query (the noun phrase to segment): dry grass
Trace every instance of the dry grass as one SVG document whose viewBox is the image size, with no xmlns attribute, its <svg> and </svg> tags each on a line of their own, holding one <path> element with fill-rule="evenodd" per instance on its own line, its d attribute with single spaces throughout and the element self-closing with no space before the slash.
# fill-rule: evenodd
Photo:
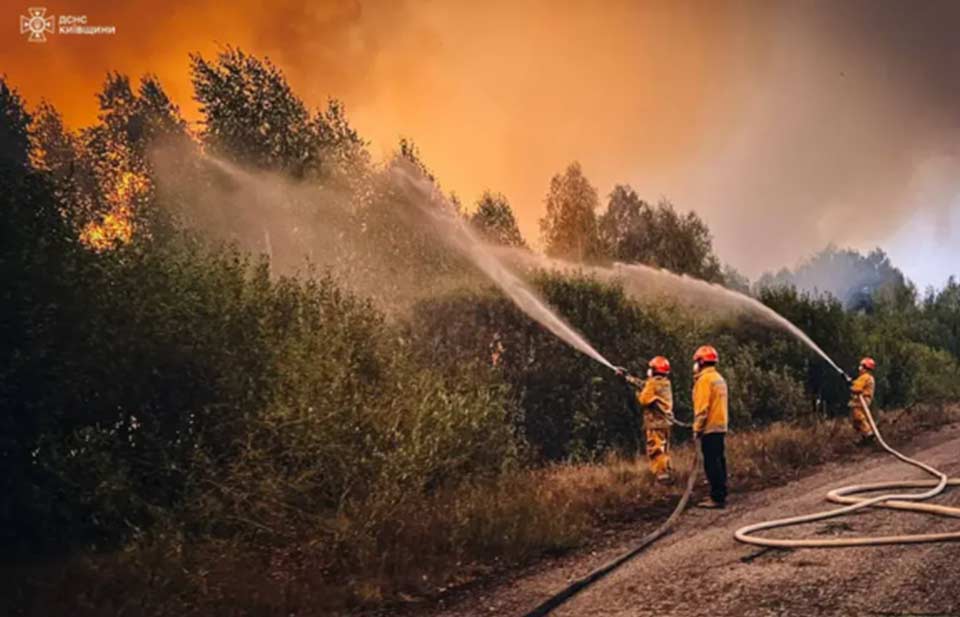
<svg viewBox="0 0 960 617">
<path fill-rule="evenodd" d="M 667 489 L 652 482 L 644 460 L 611 456 L 597 464 L 556 465 L 440 491 L 428 497 L 411 498 L 380 516 L 366 516 L 364 526 L 347 517 L 334 522 L 342 528 L 341 540 L 335 548 L 306 540 L 297 547 L 280 547 L 269 553 L 210 542 L 200 546 L 178 543 L 173 533 L 121 554 L 79 558 L 62 564 L 35 566 L 31 584 L 4 594 L 14 607 L 29 608 L 9 614 L 134 615 L 323 615 L 342 610 L 389 606 L 437 596 L 456 585 L 587 544 L 613 525 L 664 516 L 676 501 L 693 458 L 689 443 L 673 450 L 679 481 Z M 728 436 L 728 456 L 734 491 L 777 484 L 800 475 L 819 463 L 845 458 L 857 450 L 849 424 L 841 418 L 802 426 L 781 424 Z M 958 409 L 926 408 L 881 415 L 880 428 L 890 443 L 902 443 L 918 432 L 958 420 Z M 20 567 L 16 578 L 0 572 L 4 579 L 23 579 L 28 570 Z"/>
</svg>

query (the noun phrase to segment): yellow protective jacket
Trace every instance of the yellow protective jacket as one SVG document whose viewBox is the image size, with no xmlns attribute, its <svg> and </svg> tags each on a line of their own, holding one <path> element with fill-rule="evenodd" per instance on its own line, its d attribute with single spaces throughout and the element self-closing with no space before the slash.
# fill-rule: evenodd
<svg viewBox="0 0 960 617">
<path fill-rule="evenodd" d="M 693 430 L 697 433 L 705 434 L 716 433 L 726 433 L 728 424 L 728 393 L 727 384 L 715 367 L 709 366 L 700 371 L 695 380 L 693 391 L 693 403 L 694 417 Z"/>
<path fill-rule="evenodd" d="M 665 415 L 672 413 L 673 403 L 671 383 L 668 378 L 659 375 L 646 379 L 643 388 L 636 393 L 637 400 L 643 411 L 644 429 L 667 428 L 671 425 Z"/>
<path fill-rule="evenodd" d="M 851 398 L 849 404 L 850 407 L 862 407 L 859 398 L 861 395 L 869 406 L 872 402 L 875 390 L 875 380 L 872 374 L 865 372 L 856 378 L 850 386 Z"/>
</svg>

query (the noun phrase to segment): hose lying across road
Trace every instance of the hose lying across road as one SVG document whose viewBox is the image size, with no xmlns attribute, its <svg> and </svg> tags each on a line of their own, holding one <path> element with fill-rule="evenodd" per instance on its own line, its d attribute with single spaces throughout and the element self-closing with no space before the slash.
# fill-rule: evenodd
<svg viewBox="0 0 960 617">
<path fill-rule="evenodd" d="M 829 501 L 848 505 L 831 510 L 748 525 L 735 531 L 735 538 L 741 542 L 768 547 L 788 548 L 844 547 L 870 545 L 960 541 L 960 531 L 939 533 L 868 537 L 856 537 L 825 539 L 773 539 L 751 535 L 758 531 L 812 522 L 843 515 L 872 506 L 928 513 L 960 518 L 960 508 L 932 504 L 916 503 L 940 495 L 947 486 L 960 486 L 960 478 L 952 478 L 925 463 L 909 458 L 891 447 L 883 440 L 867 404 L 861 397 L 868 421 L 878 442 L 885 450 L 899 459 L 932 475 L 936 479 L 893 481 L 854 485 L 833 490 L 826 495 Z M 684 493 L 671 515 L 662 525 L 643 538 L 636 547 L 572 583 L 524 615 L 524 617 L 543 617 L 584 589 L 636 556 L 669 531 L 684 510 L 690 498 L 697 476 L 700 460 L 699 447 L 695 447 L 693 464 Z M 915 493 L 890 493 L 867 498 L 850 496 L 857 493 L 888 489 L 929 488 L 927 491 Z M 681 426 L 691 426 L 670 417 L 672 423 Z"/>
<path fill-rule="evenodd" d="M 924 463 L 908 457 L 889 446 L 883 439 L 866 402 L 861 395 L 860 400 L 877 441 L 885 450 L 899 459 L 928 473 L 937 479 L 893 481 L 854 485 L 833 490 L 827 494 L 827 500 L 847 505 L 827 511 L 752 524 L 739 529 L 735 533 L 735 538 L 741 542 L 768 547 L 786 548 L 833 547 L 954 541 L 960 541 L 960 531 L 953 532 L 867 537 L 853 537 L 826 539 L 775 539 L 756 536 L 755 532 L 827 519 L 872 506 L 927 513 L 960 518 L 960 508 L 932 504 L 916 503 L 940 495 L 946 487 L 960 485 L 960 478 L 950 478 L 945 474 Z M 889 489 L 929 488 L 925 491 L 913 493 L 892 493 L 868 497 L 851 496 L 858 493 Z"/>
<path fill-rule="evenodd" d="M 684 492 L 679 502 L 667 520 L 656 529 L 642 538 L 636 546 L 626 553 L 601 566 L 590 573 L 572 582 L 565 588 L 552 596 L 532 610 L 525 614 L 524 617 L 543 617 L 584 589 L 607 575 L 636 556 L 658 539 L 667 533 L 682 513 L 690 499 L 697 478 L 700 461 L 700 453 L 699 444 L 695 443 L 694 452 L 694 459 Z M 671 415 L 668 419 L 672 424 L 689 428 L 691 424 L 681 422 Z"/>
</svg>

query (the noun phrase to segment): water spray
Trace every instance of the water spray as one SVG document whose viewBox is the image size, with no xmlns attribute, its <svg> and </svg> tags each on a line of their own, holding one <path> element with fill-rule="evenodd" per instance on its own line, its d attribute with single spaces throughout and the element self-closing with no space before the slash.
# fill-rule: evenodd
<svg viewBox="0 0 960 617">
<path fill-rule="evenodd" d="M 960 508 L 918 503 L 938 495 L 948 486 L 960 485 L 960 478 L 951 478 L 926 464 L 909 458 L 890 447 L 883 439 L 865 401 L 860 398 L 879 445 L 897 458 L 934 476 L 934 480 L 885 482 L 845 487 L 829 492 L 828 500 L 846 505 L 829 511 L 754 524 L 738 529 L 734 536 L 741 542 L 771 547 L 828 547 L 960 540 L 960 532 L 863 538 L 815 539 L 790 540 L 764 538 L 754 534 L 758 531 L 826 519 L 873 506 L 931 513 L 960 518 Z M 446 243 L 465 256 L 486 276 L 500 288 L 517 307 L 572 347 L 620 375 L 626 372 L 609 361 L 522 280 L 505 266 L 500 253 L 511 250 L 486 245 L 454 210 L 433 184 L 415 171 L 396 164 L 391 170 L 400 187 L 411 191 L 409 202 L 428 220 Z M 705 295 L 713 308 L 721 306 L 744 310 L 788 331 L 812 350 L 849 383 L 850 378 L 807 334 L 771 308 L 754 298 L 715 284 L 664 270 L 636 264 L 616 264 L 614 269 L 569 264 L 524 252 L 513 251 L 508 257 L 554 268 L 575 268 L 608 279 L 621 277 L 628 292 L 654 293 L 667 287 L 682 289 L 688 296 Z M 684 493 L 670 517 L 630 551 L 578 580 L 528 613 L 528 617 L 540 617 L 636 556 L 667 532 L 680 516 L 692 494 L 699 462 L 699 449 L 695 447 L 695 458 Z M 930 488 L 920 493 L 892 493 L 864 499 L 851 494 L 892 488 Z M 253 182 L 250 175 L 229 164 L 207 155 L 219 168 L 244 181 Z M 670 417 L 677 426 L 691 426 Z"/>
<path fill-rule="evenodd" d="M 616 372 L 618 368 L 594 348 L 585 337 L 559 315 L 554 308 L 505 264 L 511 263 L 558 270 L 577 269 L 607 280 L 620 280 L 627 292 L 634 296 L 647 296 L 659 293 L 676 294 L 679 290 L 684 298 L 692 297 L 709 304 L 714 311 L 724 309 L 749 313 L 788 331 L 813 350 L 841 375 L 848 379 L 844 373 L 802 330 L 756 299 L 719 285 L 660 269 L 637 264 L 616 264 L 613 269 L 569 263 L 524 251 L 489 245 L 483 241 L 437 189 L 435 185 L 415 168 L 400 162 L 389 168 L 395 186 L 405 198 L 404 205 L 422 221 L 426 221 L 440 239 L 467 259 L 500 289 L 522 311 L 569 345 L 609 369 Z M 273 186 L 264 187 L 262 180 L 250 172 L 208 153 L 202 153 L 204 160 L 270 202 L 283 201 L 283 191 Z M 273 243 L 270 239 L 264 241 L 269 251 Z"/>
<path fill-rule="evenodd" d="M 792 334 L 816 353 L 842 376 L 849 380 L 844 371 L 802 330 L 774 310 L 757 299 L 726 287 L 682 274 L 678 274 L 665 270 L 639 264 L 631 264 L 615 263 L 615 269 L 631 274 L 626 284 L 639 282 L 643 278 L 649 279 L 657 277 L 690 290 L 695 293 L 701 293 L 710 296 L 712 302 L 726 302 L 732 305 L 738 305 L 761 317 L 766 321 L 782 328 Z"/>
<path fill-rule="evenodd" d="M 408 170 L 405 166 L 398 165 L 391 169 L 401 185 L 409 188 L 415 193 L 409 201 L 424 214 L 437 230 L 439 235 L 446 243 L 466 257 L 499 288 L 526 314 L 575 349 L 615 372 L 617 368 L 591 345 L 585 337 L 560 317 L 552 307 L 523 281 L 506 267 L 490 248 L 484 243 L 462 218 L 457 215 L 449 203 L 430 181 L 417 172 Z M 423 195 L 429 199 L 420 199 Z"/>
<path fill-rule="evenodd" d="M 585 337 L 559 316 L 555 310 L 523 281 L 508 269 L 502 262 L 455 211 L 451 204 L 437 189 L 433 182 L 423 176 L 416 168 L 400 162 L 388 169 L 397 187 L 407 195 L 406 204 L 412 207 L 421 219 L 425 219 L 439 238 L 465 257 L 505 293 L 508 298 L 522 311 L 572 347 L 611 370 L 616 371 L 614 365 L 595 349 Z M 256 176 L 234 164 L 208 153 L 202 153 L 202 158 L 238 182 L 253 189 L 254 193 L 264 193 L 265 200 L 278 201 L 282 199 L 276 190 L 263 191 L 262 184 Z M 271 247 L 269 236 L 265 236 L 268 247 Z"/>
<path fill-rule="evenodd" d="M 437 227 L 442 238 L 454 248 L 464 255 L 501 289 L 525 313 L 570 345 L 620 375 L 621 370 L 599 353 L 585 338 L 564 320 L 524 282 L 505 266 L 501 256 L 561 269 L 574 267 L 607 279 L 625 273 L 624 282 L 635 291 L 642 285 L 640 277 L 654 277 L 696 292 L 708 294 L 714 302 L 725 302 L 729 305 L 748 308 L 751 312 L 788 331 L 815 352 L 849 382 L 849 377 L 807 334 L 771 308 L 754 298 L 722 286 L 665 270 L 637 264 L 616 264 L 613 270 L 593 266 L 575 265 L 525 252 L 489 246 L 483 242 L 462 218 L 456 215 L 449 203 L 430 181 L 415 171 L 411 171 L 402 166 L 395 166 L 393 170 L 402 182 L 429 199 L 417 199 L 415 194 L 411 200 Z M 663 285 L 649 285 L 655 289 Z"/>
</svg>

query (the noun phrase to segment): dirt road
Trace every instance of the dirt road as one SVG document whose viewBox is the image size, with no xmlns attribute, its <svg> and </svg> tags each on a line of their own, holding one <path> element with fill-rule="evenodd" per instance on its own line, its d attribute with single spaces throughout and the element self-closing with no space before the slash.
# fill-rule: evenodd
<svg viewBox="0 0 960 617">
<path fill-rule="evenodd" d="M 960 543 L 829 549 L 765 550 L 735 542 L 733 530 L 748 523 L 825 509 L 833 505 L 823 499 L 828 490 L 840 486 L 888 479 L 925 477 L 922 473 L 878 452 L 853 461 L 823 466 L 804 479 L 780 487 L 731 497 L 731 503 L 725 511 L 688 510 L 674 531 L 644 553 L 551 613 L 556 616 L 733 615 L 740 617 L 792 615 L 960 615 Z M 608 542 L 602 550 L 561 559 L 493 589 L 480 591 L 437 613 L 446 617 L 473 615 L 521 615 L 576 578 L 625 550 L 648 529 L 639 529 Z M 842 518 L 775 532 L 780 538 L 813 535 L 871 535 L 956 530 L 960 520 L 885 510 L 872 510 Z M 904 452 L 955 476 L 960 475 L 960 426 L 955 425 L 917 438 Z M 935 502 L 960 506 L 960 491 L 953 488 Z"/>
</svg>

